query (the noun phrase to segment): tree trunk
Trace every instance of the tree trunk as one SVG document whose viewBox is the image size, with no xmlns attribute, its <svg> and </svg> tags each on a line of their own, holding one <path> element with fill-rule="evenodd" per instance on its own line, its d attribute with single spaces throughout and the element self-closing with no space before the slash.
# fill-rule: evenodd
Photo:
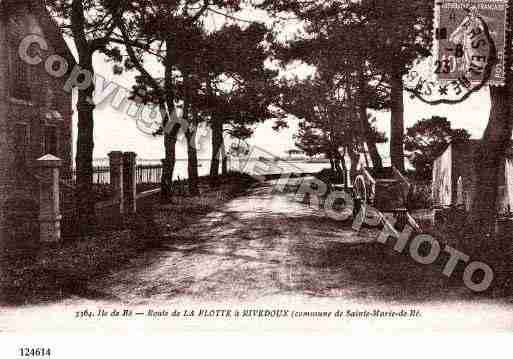
<svg viewBox="0 0 513 359">
<path fill-rule="evenodd" d="M 223 175 L 227 175 L 228 173 L 228 158 L 226 153 L 226 149 L 224 141 L 224 137 L 222 137 L 221 153 L 222 163 L 222 173 Z"/>
<path fill-rule="evenodd" d="M 172 193 L 172 188 L 174 172 L 176 161 L 176 145 L 178 137 L 180 126 L 176 125 L 170 133 L 164 133 L 165 160 L 163 166 L 163 172 L 161 182 L 161 193 L 163 198 L 168 198 Z"/>
<path fill-rule="evenodd" d="M 377 148 L 377 146 L 373 130 L 369 122 L 367 111 L 367 101 L 366 86 L 364 77 L 362 71 L 359 74 L 359 116 L 362 124 L 362 128 L 363 134 L 365 138 L 371 159 L 374 168 L 378 170 L 382 170 L 383 166 L 382 159 Z"/>
<path fill-rule="evenodd" d="M 94 106 L 91 102 L 94 90 L 94 84 L 93 82 L 86 88 L 79 88 L 77 104 L 78 120 L 77 151 L 76 155 L 77 177 L 77 205 L 79 226 L 81 235 L 86 236 L 92 232 L 96 223 L 96 219 L 95 206 L 93 192 L 93 161 L 94 139 L 94 118 L 93 116 Z M 73 37 L 78 54 L 79 64 L 82 71 L 87 72 L 91 77 L 94 73 L 93 68 L 93 55 L 94 49 L 91 49 L 85 33 L 86 21 L 84 13 L 84 8 L 81 0 L 74 0 L 71 5 L 72 6 L 71 17 L 71 29 L 73 33 Z"/>
<path fill-rule="evenodd" d="M 491 105 L 490 118 L 474 161 L 477 179 L 471 211 L 467 219 L 465 239 L 473 242 L 462 244 L 467 248 L 478 251 L 483 255 L 490 243 L 486 243 L 486 238 L 490 238 L 494 231 L 496 216 L 498 190 L 500 169 L 503 164 L 506 150 L 510 145 L 512 130 L 510 115 L 510 99 L 508 86 L 498 87 L 490 86 Z"/>
<path fill-rule="evenodd" d="M 212 156 L 210 172 L 210 176 L 215 177 L 219 176 L 219 171 L 221 151 L 223 144 L 223 125 L 221 120 L 216 117 L 218 116 L 213 116 L 211 125 L 212 133 Z"/>
<path fill-rule="evenodd" d="M 188 146 L 188 166 L 189 188 L 190 193 L 192 196 L 196 196 L 200 194 L 198 183 L 198 158 L 196 144 L 196 128 L 190 128 L 186 131 L 186 135 Z"/>
<path fill-rule="evenodd" d="M 404 164 L 404 112 L 403 89 L 403 85 L 401 73 L 399 70 L 392 74 L 391 81 L 391 135 L 390 152 L 392 165 L 396 167 L 399 171 L 404 172 L 405 169 Z"/>
<path fill-rule="evenodd" d="M 93 80 L 86 88 L 79 88 L 77 101 L 78 123 L 77 148 L 76 155 L 77 177 L 77 205 L 79 226 L 81 235 L 86 236 L 92 233 L 96 222 L 95 209 L 95 205 L 93 193 L 93 163 L 94 137 L 94 117 L 93 112 L 95 107 L 92 103 L 94 88 Z M 80 67 L 83 72 L 87 72 L 90 76 L 94 73 L 93 68 L 93 54 L 94 50 L 90 48 L 85 32 L 86 23 L 82 1 L 78 0 L 72 1 L 72 12 L 71 17 L 74 42 L 77 49 Z"/>
<path fill-rule="evenodd" d="M 501 245 L 488 240 L 493 237 L 496 222 L 499 175 L 504 162 L 507 149 L 511 147 L 512 127 L 512 120 L 511 95 L 513 94 L 512 47 L 506 45 L 505 50 L 505 87 L 490 86 L 490 97 L 491 101 L 490 118 L 474 160 L 474 165 L 476 176 L 476 184 L 473 195 L 472 207 L 465 223 L 465 232 L 463 238 L 465 242 L 461 244 L 463 249 L 467 249 L 468 254 L 476 253 L 484 260 L 491 257 L 500 250 Z M 513 35 L 511 31 L 507 31 L 506 44 L 511 44 Z M 511 23 L 511 13 L 507 22 Z"/>
<path fill-rule="evenodd" d="M 198 115 L 197 111 L 193 109 L 191 103 L 192 103 L 190 81 L 189 73 L 187 71 L 183 71 L 184 87 L 184 111 L 183 116 L 185 121 L 188 121 L 190 124 L 185 131 L 186 141 L 187 139 L 188 165 L 188 180 L 189 194 L 193 196 L 199 195 L 198 180 L 198 160 L 196 144 L 196 138 L 198 119 Z M 192 117 L 192 123 L 189 121 Z"/>
<path fill-rule="evenodd" d="M 87 89 L 79 90 L 77 103 L 78 117 L 77 151 L 76 151 L 77 185 L 78 219 L 80 226 L 80 231 L 81 235 L 86 236 L 92 233 L 96 224 L 95 203 L 93 193 L 93 161 L 94 139 L 94 119 L 93 115 L 94 107 L 90 102 L 94 88 L 91 84 Z M 80 62 L 81 69 L 92 71 L 92 55 L 84 55 L 90 58 Z"/>
<path fill-rule="evenodd" d="M 165 198 L 172 194 L 172 187 L 174 171 L 176 160 L 176 146 L 180 125 L 175 125 L 168 134 L 164 129 L 164 136 L 165 158 L 162 178 L 161 181 L 161 193 L 164 199 Z M 163 128 L 166 128 L 167 121 L 171 120 L 170 116 L 171 116 L 175 108 L 174 100 L 175 98 L 174 90 L 173 73 L 174 58 L 172 50 L 174 48 L 172 39 L 167 39 L 166 42 L 165 75 L 165 92 L 164 94 L 166 106 L 167 105 L 166 117 L 163 122 Z"/>
<path fill-rule="evenodd" d="M 193 120 L 194 126 L 189 126 L 185 134 L 186 135 L 188 152 L 188 165 L 189 187 L 189 191 L 192 196 L 196 196 L 200 194 L 199 186 L 198 179 L 199 181 L 198 166 L 198 156 L 197 152 L 196 139 L 198 119 L 197 112 L 193 110 Z"/>
</svg>

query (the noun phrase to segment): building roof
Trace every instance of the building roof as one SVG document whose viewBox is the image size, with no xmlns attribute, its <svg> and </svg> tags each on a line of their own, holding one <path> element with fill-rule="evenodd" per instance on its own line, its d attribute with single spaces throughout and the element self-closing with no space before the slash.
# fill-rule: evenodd
<svg viewBox="0 0 513 359">
<path fill-rule="evenodd" d="M 0 0 L 0 15 L 9 14 L 14 9 L 23 5 L 28 5 L 32 13 L 37 16 L 38 21 L 44 33 L 45 37 L 57 54 L 65 58 L 68 62 L 70 70 L 77 63 L 72 53 L 67 45 L 62 33 L 45 6 L 45 0 Z"/>
</svg>

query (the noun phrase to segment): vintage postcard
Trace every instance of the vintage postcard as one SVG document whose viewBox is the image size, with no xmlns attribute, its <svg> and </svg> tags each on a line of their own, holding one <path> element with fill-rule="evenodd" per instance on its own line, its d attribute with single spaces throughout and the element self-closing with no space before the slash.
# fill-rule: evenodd
<svg viewBox="0 0 513 359">
<path fill-rule="evenodd" d="M 0 13 L 0 335 L 99 333 L 110 335 L 142 331 L 147 335 L 195 333 L 427 333 L 510 333 L 513 329 L 513 66 L 510 0 L 275 0 L 1 0 Z M 52 357 L 53 347 L 25 344 L 7 358 Z"/>
</svg>

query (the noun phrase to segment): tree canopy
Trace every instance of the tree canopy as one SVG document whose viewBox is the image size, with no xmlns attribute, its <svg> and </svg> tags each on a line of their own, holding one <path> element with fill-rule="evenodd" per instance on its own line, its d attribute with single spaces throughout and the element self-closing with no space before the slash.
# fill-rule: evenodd
<svg viewBox="0 0 513 359">
<path fill-rule="evenodd" d="M 446 117 L 434 116 L 430 118 L 421 120 L 411 127 L 407 129 L 407 133 L 405 139 L 405 148 L 408 153 L 408 158 L 415 168 L 416 177 L 420 179 L 427 180 L 431 178 L 434 160 L 442 154 L 450 143 L 465 141 L 470 140 L 470 134 L 464 129 L 452 129 L 451 124 Z"/>
</svg>

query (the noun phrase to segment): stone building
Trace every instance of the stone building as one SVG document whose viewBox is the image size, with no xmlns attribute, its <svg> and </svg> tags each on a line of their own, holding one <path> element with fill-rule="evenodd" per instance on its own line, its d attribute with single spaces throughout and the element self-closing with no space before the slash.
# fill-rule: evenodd
<svg viewBox="0 0 513 359">
<path fill-rule="evenodd" d="M 478 140 L 471 140 L 467 142 L 457 143 L 451 143 L 443 154 L 435 160 L 433 167 L 433 174 L 432 189 L 434 206 L 440 208 L 445 208 L 458 205 L 462 207 L 468 212 L 471 208 L 473 200 L 473 195 L 476 184 L 476 173 L 479 169 L 475 168 L 475 158 L 480 141 Z M 500 170 L 498 185 L 497 209 L 498 213 L 503 213 L 513 209 L 513 145 L 508 151 Z"/>
<path fill-rule="evenodd" d="M 13 228 L 18 237 L 26 237 L 37 224 L 39 192 L 39 183 L 36 159 L 48 154 L 61 158 L 63 162 L 62 171 L 70 173 L 72 162 L 72 94 L 64 87 L 68 76 L 75 63 L 72 55 L 59 29 L 50 16 L 45 7 L 44 0 L 5 0 L 0 2 L 0 218 L 2 236 L 6 238 L 13 235 Z M 68 70 L 58 78 L 55 73 L 50 74 L 44 65 L 57 55 L 68 63 Z M 30 64 L 20 56 L 25 43 L 31 44 L 25 52 L 32 58 L 42 59 L 39 64 Z M 27 39 L 42 39 L 47 46 L 43 46 Z"/>
</svg>

